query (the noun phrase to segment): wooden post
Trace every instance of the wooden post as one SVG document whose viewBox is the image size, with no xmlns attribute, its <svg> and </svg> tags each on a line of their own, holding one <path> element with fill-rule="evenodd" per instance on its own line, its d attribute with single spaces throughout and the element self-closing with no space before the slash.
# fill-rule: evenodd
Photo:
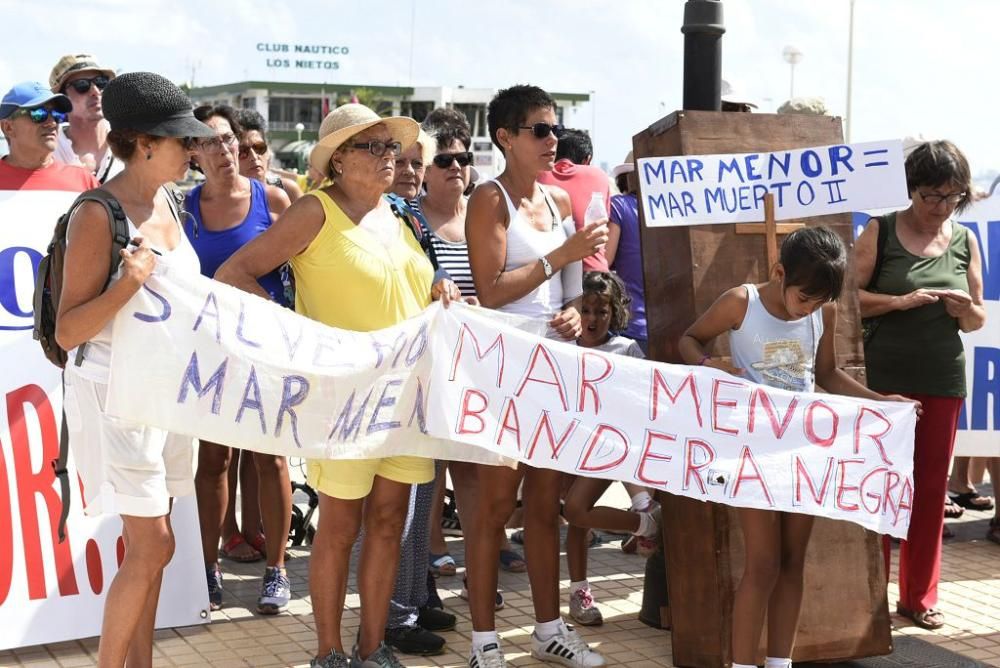
<svg viewBox="0 0 1000 668">
<path fill-rule="evenodd" d="M 778 234 L 786 235 L 797 229 L 805 227 L 803 223 L 787 223 L 777 224 L 774 215 L 774 194 L 768 193 L 764 198 L 765 219 L 763 224 L 759 223 L 752 223 L 736 224 L 734 228 L 736 234 L 741 235 L 751 234 L 756 235 L 765 234 L 767 264 L 764 275 L 760 280 L 768 280 L 770 271 L 779 260 L 777 237 Z"/>
</svg>

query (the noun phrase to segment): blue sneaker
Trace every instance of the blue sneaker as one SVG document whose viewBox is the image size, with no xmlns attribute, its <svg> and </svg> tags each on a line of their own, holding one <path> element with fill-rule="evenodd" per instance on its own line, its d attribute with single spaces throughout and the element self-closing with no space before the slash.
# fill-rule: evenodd
<svg viewBox="0 0 1000 668">
<path fill-rule="evenodd" d="M 284 568 L 274 567 L 267 567 L 265 573 L 262 584 L 261 594 L 258 600 L 258 613 L 266 615 L 275 615 L 287 608 L 291 596 L 290 583 Z"/>
<path fill-rule="evenodd" d="M 216 611 L 222 608 L 222 574 L 217 564 L 212 564 L 206 568 L 207 585 L 209 598 L 210 610 Z"/>
</svg>

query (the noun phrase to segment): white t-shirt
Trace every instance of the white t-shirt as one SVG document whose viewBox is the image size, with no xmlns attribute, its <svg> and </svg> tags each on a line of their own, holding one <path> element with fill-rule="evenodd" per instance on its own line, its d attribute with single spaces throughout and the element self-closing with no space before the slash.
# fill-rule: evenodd
<svg viewBox="0 0 1000 668">
<path fill-rule="evenodd" d="M 84 166 L 78 155 L 74 152 L 72 142 L 67 134 L 69 123 L 60 125 L 57 135 L 57 144 L 54 154 L 54 159 L 65 164 L 79 166 Z M 124 163 L 113 156 L 110 148 L 106 148 L 97 163 L 96 169 L 93 173 L 99 182 L 103 184 L 109 179 L 124 170 Z"/>
</svg>

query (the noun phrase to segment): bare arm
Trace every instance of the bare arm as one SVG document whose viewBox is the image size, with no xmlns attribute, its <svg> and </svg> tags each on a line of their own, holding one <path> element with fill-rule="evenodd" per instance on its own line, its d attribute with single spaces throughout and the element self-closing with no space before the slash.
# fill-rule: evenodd
<svg viewBox="0 0 1000 668">
<path fill-rule="evenodd" d="M 286 193 L 291 203 L 293 203 L 302 197 L 303 193 L 301 188 L 300 188 L 296 179 L 288 177 L 282 176 L 282 182 Z"/>
<path fill-rule="evenodd" d="M 275 219 L 287 209 L 288 209 L 291 203 L 289 196 L 284 190 L 276 186 L 270 185 L 265 185 L 265 190 L 267 198 L 268 208 Z"/>
<path fill-rule="evenodd" d="M 877 246 L 880 221 L 876 218 L 871 218 L 862 233 L 855 242 L 854 273 L 859 299 L 860 313 L 862 317 L 873 317 L 900 310 L 907 310 L 938 301 L 938 297 L 932 292 L 921 288 L 905 295 L 892 295 L 870 292 L 865 289 L 871 280 L 874 271 L 877 254 Z"/>
<path fill-rule="evenodd" d="M 609 268 L 614 264 L 621 235 L 621 228 L 617 221 L 610 219 L 608 227 L 608 240 L 604 250 L 605 255 Z"/>
<path fill-rule="evenodd" d="M 743 371 L 727 363 L 720 358 L 710 357 L 708 352 L 714 340 L 721 334 L 741 326 L 747 310 L 748 298 L 746 291 L 743 287 L 736 287 L 728 290 L 719 297 L 685 332 L 678 343 L 678 349 L 685 363 L 695 365 L 700 364 L 722 370 L 735 375 L 742 375 Z"/>
<path fill-rule="evenodd" d="M 155 257 L 144 240 L 139 248 L 122 250 L 123 273 L 120 279 L 103 292 L 110 266 L 111 234 L 107 213 L 103 205 L 96 202 L 84 202 L 73 214 L 68 231 L 62 288 L 56 325 L 56 341 L 65 350 L 72 349 L 96 336 L 141 287 L 155 267 Z"/>
<path fill-rule="evenodd" d="M 982 328 L 986 322 L 986 312 L 983 302 L 983 289 L 981 256 L 977 239 L 973 234 L 968 233 L 968 241 L 970 253 L 970 258 L 967 274 L 969 293 L 965 294 L 958 291 L 951 291 L 942 295 L 947 312 L 957 319 L 961 332 L 971 332 Z"/>
<path fill-rule="evenodd" d="M 305 250 L 322 228 L 325 218 L 322 205 L 316 197 L 304 197 L 288 208 L 270 228 L 241 248 L 220 266 L 215 275 L 215 279 L 269 300 L 269 295 L 256 280 Z"/>
</svg>

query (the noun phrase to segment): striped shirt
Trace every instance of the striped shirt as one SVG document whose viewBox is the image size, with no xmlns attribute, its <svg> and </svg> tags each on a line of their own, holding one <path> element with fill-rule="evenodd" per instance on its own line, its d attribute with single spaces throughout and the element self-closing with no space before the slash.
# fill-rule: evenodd
<svg viewBox="0 0 1000 668">
<path fill-rule="evenodd" d="M 454 242 L 443 239 L 438 236 L 430 229 L 420 205 L 419 198 L 408 202 L 417 214 L 416 218 L 421 226 L 423 232 L 429 241 L 429 245 L 425 245 L 432 260 L 441 269 L 447 272 L 460 291 L 463 296 L 475 296 L 476 292 L 469 261 L 467 241 Z"/>
</svg>

